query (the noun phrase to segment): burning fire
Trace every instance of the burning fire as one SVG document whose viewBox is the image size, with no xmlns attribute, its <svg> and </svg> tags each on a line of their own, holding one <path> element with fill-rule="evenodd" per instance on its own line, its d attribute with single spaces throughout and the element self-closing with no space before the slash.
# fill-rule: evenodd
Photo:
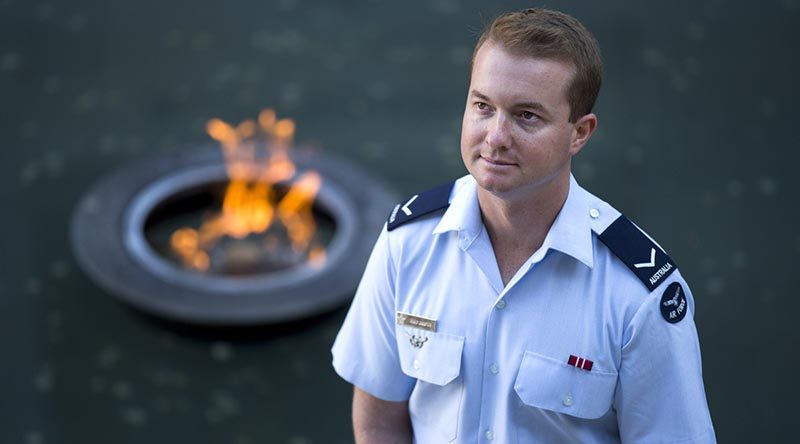
<svg viewBox="0 0 800 444">
<path fill-rule="evenodd" d="M 321 185 L 321 176 L 313 170 L 299 175 L 288 154 L 295 131 L 294 121 L 288 118 L 278 119 L 274 110 L 266 109 L 259 114 L 257 121 L 246 120 L 235 127 L 219 119 L 210 119 L 206 126 L 207 133 L 220 143 L 225 158 L 228 182 L 220 211 L 209 218 L 198 229 L 183 227 L 173 233 L 170 240 L 171 246 L 185 267 L 201 271 L 208 271 L 213 261 L 211 251 L 225 237 L 242 240 L 252 235 L 264 234 L 278 223 L 290 242 L 292 252 L 306 258 L 309 265 L 317 267 L 323 265 L 325 258 L 325 249 L 315 241 L 316 226 L 312 210 L 313 201 Z M 275 187 L 279 182 L 292 185 L 282 197 L 277 195 Z M 264 248 L 276 248 L 276 238 L 272 236 L 264 238 Z M 266 155 L 259 155 L 266 148 Z"/>
</svg>

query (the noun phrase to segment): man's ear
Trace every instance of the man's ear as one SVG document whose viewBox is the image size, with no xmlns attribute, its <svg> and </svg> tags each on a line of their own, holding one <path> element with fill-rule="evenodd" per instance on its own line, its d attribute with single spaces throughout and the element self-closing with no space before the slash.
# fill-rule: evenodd
<svg viewBox="0 0 800 444">
<path fill-rule="evenodd" d="M 589 139 L 596 129 L 598 121 L 596 115 L 592 113 L 590 113 L 583 116 L 574 124 L 574 129 L 570 149 L 570 154 L 573 156 L 579 152 Z"/>
</svg>

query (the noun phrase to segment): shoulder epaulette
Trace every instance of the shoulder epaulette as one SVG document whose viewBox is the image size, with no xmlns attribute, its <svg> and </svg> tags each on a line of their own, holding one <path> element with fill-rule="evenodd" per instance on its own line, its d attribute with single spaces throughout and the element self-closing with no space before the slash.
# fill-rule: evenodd
<svg viewBox="0 0 800 444">
<path fill-rule="evenodd" d="M 621 215 L 599 235 L 599 239 L 643 282 L 650 292 L 654 291 L 665 279 L 677 269 L 675 262 L 654 242 L 637 227 L 624 215 Z"/>
<path fill-rule="evenodd" d="M 387 230 L 390 231 L 406 223 L 419 217 L 433 212 L 449 206 L 449 197 L 455 181 L 451 181 L 424 192 L 415 195 L 406 200 L 405 204 L 397 204 L 391 213 L 387 223 Z"/>
</svg>

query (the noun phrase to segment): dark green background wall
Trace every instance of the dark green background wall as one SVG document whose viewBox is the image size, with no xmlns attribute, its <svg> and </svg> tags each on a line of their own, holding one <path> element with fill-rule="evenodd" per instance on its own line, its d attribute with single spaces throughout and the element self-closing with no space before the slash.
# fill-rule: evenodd
<svg viewBox="0 0 800 444">
<path fill-rule="evenodd" d="M 237 123 L 269 105 L 297 121 L 297 140 L 312 143 L 372 170 L 404 195 L 465 173 L 458 156 L 460 120 L 467 84 L 468 56 L 482 22 L 498 12 L 530 6 L 556 7 L 577 16 L 596 34 L 605 55 L 605 83 L 598 103 L 599 131 L 573 165 L 579 182 L 626 213 L 668 249 L 694 290 L 709 404 L 720 442 L 789 442 L 799 413 L 796 368 L 800 234 L 798 229 L 797 143 L 800 6 L 798 1 L 545 2 L 536 3 L 441 0 L 414 2 L 291 0 L 268 1 L 0 1 L 0 195 L 3 201 L 0 282 L 0 441 L 11 443 L 199 442 L 308 444 L 350 442 L 349 389 L 330 369 L 328 351 L 345 309 L 304 323 L 264 330 L 248 338 L 191 334 L 147 319 L 119 305 L 81 273 L 70 253 L 67 237 L 70 212 L 88 186 L 110 169 L 149 154 L 166 152 L 207 140 L 202 127 L 213 116 Z"/>
</svg>

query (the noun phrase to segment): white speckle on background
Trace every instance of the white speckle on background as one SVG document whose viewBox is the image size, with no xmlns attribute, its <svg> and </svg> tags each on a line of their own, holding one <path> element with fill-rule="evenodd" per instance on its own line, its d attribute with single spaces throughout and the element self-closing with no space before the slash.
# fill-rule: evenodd
<svg viewBox="0 0 800 444">
<path fill-rule="evenodd" d="M 44 169 L 50 178 L 54 178 L 60 176 L 63 171 L 63 163 L 62 154 L 56 151 L 49 151 L 45 153 L 43 161 L 44 165 Z"/>
<path fill-rule="evenodd" d="M 263 29 L 255 31 L 251 36 L 250 41 L 252 48 L 263 50 L 269 53 L 277 54 L 280 53 L 301 53 L 306 47 L 305 37 L 296 30 L 286 30 L 275 33 Z"/>
<path fill-rule="evenodd" d="M 168 31 L 164 38 L 164 43 L 165 47 L 172 49 L 176 49 L 181 48 L 184 44 L 184 35 L 182 30 L 178 29 L 173 29 Z"/>
<path fill-rule="evenodd" d="M 97 144 L 97 152 L 101 154 L 106 155 L 113 153 L 117 148 L 118 143 L 117 138 L 113 135 L 107 134 L 100 137 Z"/>
<path fill-rule="evenodd" d="M 25 434 L 24 443 L 27 444 L 44 444 L 45 442 L 42 432 L 37 430 L 33 430 Z"/>
<path fill-rule="evenodd" d="M 701 193 L 701 198 L 702 204 L 705 208 L 709 209 L 716 208 L 718 203 L 718 196 L 716 192 L 712 190 L 703 190 Z"/>
<path fill-rule="evenodd" d="M 645 156 L 644 150 L 641 146 L 637 145 L 626 147 L 625 152 L 625 158 L 630 165 L 636 166 L 640 166 L 644 164 Z"/>
<path fill-rule="evenodd" d="M 44 79 L 42 86 L 42 92 L 45 94 L 51 95 L 56 93 L 60 90 L 62 85 L 62 80 L 60 76 L 54 75 L 50 75 Z"/>
<path fill-rule="evenodd" d="M 161 395 L 155 397 L 153 401 L 153 405 L 156 411 L 160 413 L 167 413 L 172 411 L 172 402 L 168 397 Z"/>
<path fill-rule="evenodd" d="M 112 386 L 112 392 L 115 397 L 119 399 L 126 399 L 130 397 L 132 393 L 133 389 L 132 390 L 131 384 L 126 381 L 116 381 Z"/>
<path fill-rule="evenodd" d="M 731 267 L 737 270 L 740 270 L 746 268 L 748 264 L 748 260 L 746 252 L 742 250 L 737 250 L 732 253 L 730 259 Z"/>
<path fill-rule="evenodd" d="M 54 278 L 60 280 L 64 279 L 69 276 L 70 272 L 70 267 L 67 261 L 63 259 L 56 259 L 50 264 L 49 269 L 50 275 Z"/>
<path fill-rule="evenodd" d="M 723 278 L 716 276 L 709 278 L 706 284 L 706 290 L 708 294 L 713 295 L 720 295 L 725 289 L 725 282 Z"/>
<path fill-rule="evenodd" d="M 175 87 L 172 92 L 172 96 L 174 101 L 178 103 L 184 103 L 188 101 L 191 97 L 192 93 L 192 88 L 187 84 L 180 84 Z"/>
<path fill-rule="evenodd" d="M 373 159 L 380 159 L 388 154 L 388 148 L 384 142 L 374 141 L 368 141 L 370 140 L 364 142 L 361 148 L 361 153 L 366 157 Z"/>
<path fill-rule="evenodd" d="M 106 381 L 102 377 L 96 376 L 92 376 L 89 380 L 89 387 L 92 392 L 99 394 L 105 392 L 106 386 L 107 386 Z"/>
<path fill-rule="evenodd" d="M 38 131 L 38 124 L 34 121 L 28 121 L 21 125 L 20 132 L 21 136 L 26 139 L 32 139 L 36 137 Z"/>
<path fill-rule="evenodd" d="M 232 357 L 234 352 L 230 344 L 223 342 L 214 342 L 211 346 L 211 354 L 213 359 L 219 362 L 224 362 L 230 360 Z"/>
<path fill-rule="evenodd" d="M 762 97 L 758 104 L 758 109 L 761 114 L 766 117 L 771 117 L 777 114 L 778 110 L 778 106 L 775 100 L 771 99 L 767 97 Z"/>
<path fill-rule="evenodd" d="M 732 197 L 735 198 L 741 197 L 744 191 L 744 183 L 739 180 L 733 179 L 728 182 L 727 187 L 728 194 Z"/>
<path fill-rule="evenodd" d="M 98 102 L 99 95 L 98 91 L 94 90 L 87 90 L 76 96 L 73 102 L 73 107 L 74 111 L 79 112 L 85 112 L 89 111 L 93 109 L 97 106 Z"/>
<path fill-rule="evenodd" d="M 645 48 L 642 54 L 642 57 L 645 64 L 652 67 L 657 67 L 662 66 L 665 62 L 665 58 L 662 52 L 655 48 Z"/>
<path fill-rule="evenodd" d="M 277 8 L 282 11 L 287 12 L 293 11 L 293 10 L 297 9 L 300 4 L 300 0 L 278 0 L 277 4 Z"/>
<path fill-rule="evenodd" d="M 54 383 L 54 373 L 52 369 L 47 365 L 36 373 L 33 378 L 33 385 L 34 389 L 40 392 L 48 392 L 52 390 Z"/>
<path fill-rule="evenodd" d="M 591 181 L 595 178 L 596 174 L 596 168 L 594 164 L 587 162 L 580 162 L 575 165 L 575 170 L 576 176 L 582 180 L 587 181 Z"/>
<path fill-rule="evenodd" d="M 346 61 L 345 57 L 338 53 L 334 52 L 331 52 L 324 55 L 323 58 L 322 64 L 325 70 L 333 72 L 340 71 L 345 67 Z"/>
<path fill-rule="evenodd" d="M 22 185 L 29 186 L 36 182 L 41 174 L 41 167 L 38 163 L 34 161 L 30 161 L 22 167 L 19 174 Z"/>
<path fill-rule="evenodd" d="M 121 353 L 118 347 L 111 345 L 113 346 L 107 346 L 98 353 L 96 357 L 96 363 L 98 367 L 105 369 L 110 369 L 116 366 L 119 362 L 121 358 Z"/>
<path fill-rule="evenodd" d="M 698 41 L 705 39 L 705 28 L 701 24 L 697 23 L 688 23 L 685 28 L 685 32 L 687 36 L 692 40 Z"/>
<path fill-rule="evenodd" d="M 197 32 L 192 38 L 192 45 L 195 50 L 203 50 L 207 49 L 211 47 L 213 43 L 214 37 L 211 33 L 207 32 Z"/>
<path fill-rule="evenodd" d="M 457 12 L 461 9 L 461 5 L 460 0 L 432 0 L 431 4 L 431 8 L 434 12 L 447 15 L 453 14 Z"/>
<path fill-rule="evenodd" d="M 45 22 L 51 19 L 53 15 L 54 10 L 54 6 L 50 3 L 42 3 L 36 6 L 35 15 L 35 19 L 41 22 Z"/>
<path fill-rule="evenodd" d="M 387 99 L 392 95 L 393 91 L 390 85 L 385 82 L 386 81 L 378 80 L 372 82 L 367 88 L 367 95 L 371 98 L 375 100 L 381 101 Z"/>
<path fill-rule="evenodd" d="M 80 14 L 72 15 L 67 22 L 67 27 L 68 31 L 77 33 L 83 30 L 87 26 L 87 21 L 86 17 Z"/>
<path fill-rule="evenodd" d="M 125 103 L 125 99 L 123 95 L 120 91 L 110 90 L 111 91 L 106 91 L 102 98 L 102 103 L 105 108 L 113 110 L 121 108 Z"/>
<path fill-rule="evenodd" d="M 41 293 L 42 289 L 42 284 L 40 279 L 35 277 L 28 277 L 24 283 L 23 289 L 26 294 L 31 295 L 36 295 Z"/>
<path fill-rule="evenodd" d="M 765 196 L 771 196 L 777 193 L 779 186 L 777 180 L 771 177 L 763 177 L 758 184 L 758 188 L 761 193 Z"/>
<path fill-rule="evenodd" d="M 762 303 L 766 305 L 772 305 L 775 300 L 775 294 L 771 288 L 762 288 L 759 293 L 759 296 Z"/>
<path fill-rule="evenodd" d="M 304 93 L 304 89 L 302 85 L 298 83 L 288 83 L 281 86 L 279 94 L 281 102 L 283 106 L 290 109 L 294 108 L 302 102 Z"/>
<path fill-rule="evenodd" d="M 670 72 L 670 83 L 673 89 L 678 92 L 686 92 L 689 88 L 689 81 L 687 77 L 682 73 L 676 71 Z"/>
<path fill-rule="evenodd" d="M 21 58 L 20 54 L 16 53 L 7 53 L 0 55 L 0 71 L 11 72 L 15 71 L 20 68 L 21 64 Z"/>
<path fill-rule="evenodd" d="M 448 52 L 448 59 L 453 63 L 459 65 L 466 65 L 469 63 L 472 53 L 472 49 L 468 47 L 464 46 L 458 46 L 451 48 Z"/>
<path fill-rule="evenodd" d="M 124 422 L 131 426 L 138 427 L 142 426 L 146 424 L 148 420 L 148 416 L 147 412 L 143 409 L 138 407 L 127 407 L 121 410 L 120 415 Z"/>
<path fill-rule="evenodd" d="M 397 46 L 388 49 L 387 53 L 388 61 L 399 64 L 404 64 L 421 61 L 427 56 L 427 51 L 425 47 L 419 46 Z"/>
</svg>

